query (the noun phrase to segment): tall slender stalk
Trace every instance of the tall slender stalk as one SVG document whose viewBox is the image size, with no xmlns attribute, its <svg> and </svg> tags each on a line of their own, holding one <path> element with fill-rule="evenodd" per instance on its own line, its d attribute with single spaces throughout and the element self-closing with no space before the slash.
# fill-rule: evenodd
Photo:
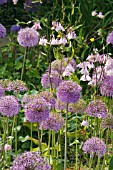
<svg viewBox="0 0 113 170">
<path fill-rule="evenodd" d="M 18 153 L 17 152 L 17 116 L 15 114 L 15 149 L 16 157 Z"/>
<path fill-rule="evenodd" d="M 31 129 L 30 127 L 31 131 L 31 138 L 32 138 L 32 133 L 33 127 L 33 123 L 31 121 L 30 125 Z M 32 139 L 31 139 L 31 144 L 30 149 L 32 152 L 33 144 Z"/>
<path fill-rule="evenodd" d="M 21 73 L 21 81 L 23 79 L 23 75 L 25 66 L 25 62 L 27 54 L 27 48 L 26 46 L 25 51 L 23 61 L 23 63 Z"/>
<path fill-rule="evenodd" d="M 66 113 L 65 126 L 65 150 L 64 163 L 64 170 L 68 169 L 67 168 L 67 135 L 68 121 L 68 102 L 66 108 Z"/>
<path fill-rule="evenodd" d="M 48 145 L 48 150 L 49 160 L 49 164 L 50 162 L 50 149 L 51 137 L 51 130 L 49 130 L 49 134 Z"/>
<path fill-rule="evenodd" d="M 77 143 L 77 112 L 76 115 L 76 170 L 77 170 L 78 166 L 78 149 L 77 146 L 78 148 Z"/>
<path fill-rule="evenodd" d="M 38 136 L 39 146 L 41 152 L 42 150 L 41 140 L 40 136 L 39 123 L 37 123 L 37 128 Z"/>
</svg>

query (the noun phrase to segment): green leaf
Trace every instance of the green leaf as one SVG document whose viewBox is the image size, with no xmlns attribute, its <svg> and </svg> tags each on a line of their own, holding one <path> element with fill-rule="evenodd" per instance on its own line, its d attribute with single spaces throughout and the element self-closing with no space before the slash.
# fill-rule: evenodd
<svg viewBox="0 0 113 170">
<path fill-rule="evenodd" d="M 26 137 L 24 137 L 20 136 L 19 139 L 21 142 L 24 142 L 28 140 L 29 138 L 28 134 Z"/>
<path fill-rule="evenodd" d="M 109 170 L 113 170 L 113 155 L 110 160 L 109 169 Z"/>
</svg>

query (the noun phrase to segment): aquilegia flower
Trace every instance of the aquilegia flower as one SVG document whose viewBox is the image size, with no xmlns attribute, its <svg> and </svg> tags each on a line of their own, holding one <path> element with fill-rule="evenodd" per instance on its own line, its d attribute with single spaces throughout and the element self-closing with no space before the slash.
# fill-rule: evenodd
<svg viewBox="0 0 113 170">
<path fill-rule="evenodd" d="M 37 152 L 26 152 L 22 153 L 22 155 L 19 155 L 13 162 L 13 164 L 10 168 L 10 170 L 51 170 L 51 166 L 50 165 L 45 158 L 44 158 Z"/>
<path fill-rule="evenodd" d="M 6 35 L 6 29 L 1 23 L 0 25 L 0 38 L 4 38 Z"/>
<path fill-rule="evenodd" d="M 44 98 L 49 107 L 50 108 L 54 108 L 55 106 L 55 104 L 56 102 L 52 92 L 46 91 L 41 91 L 38 96 Z"/>
<path fill-rule="evenodd" d="M 18 37 L 17 38 L 19 45 L 23 46 L 24 47 L 32 47 L 36 45 L 37 45 L 39 36 L 39 33 L 32 28 L 23 28 L 25 29 L 20 29 L 20 31 L 18 33 Z"/>
<path fill-rule="evenodd" d="M 109 96 L 107 97 L 111 96 L 112 98 L 113 94 L 113 76 L 105 76 L 105 77 L 101 84 L 100 85 L 100 91 L 103 96 Z"/>
<path fill-rule="evenodd" d="M 48 106 L 46 102 L 43 98 L 39 98 L 37 99 L 37 98 L 31 101 L 27 104 L 25 106 L 25 115 L 28 121 L 31 122 L 38 122 L 45 121 L 49 116 L 49 110 Z"/>
<path fill-rule="evenodd" d="M 100 100 L 93 100 L 95 101 L 91 101 L 88 106 L 86 110 L 86 112 L 88 115 L 100 118 L 105 118 L 107 114 L 107 108 L 105 103 L 104 103 Z"/>
<path fill-rule="evenodd" d="M 113 46 L 113 30 L 107 37 L 106 41 L 107 43 L 111 43 Z"/>
<path fill-rule="evenodd" d="M 68 81 L 62 81 L 58 87 L 57 90 L 57 94 L 56 92 L 58 100 L 62 101 L 60 102 L 71 103 L 76 103 L 80 98 L 80 91 L 82 90 L 81 86 L 76 83 L 78 82 L 74 82 L 70 80 Z"/>
<path fill-rule="evenodd" d="M 64 123 L 64 118 L 61 116 L 62 115 L 56 112 L 52 112 L 54 113 L 51 113 L 49 118 L 47 119 L 45 120 L 47 121 L 42 121 L 40 124 L 40 129 L 46 129 L 44 130 L 50 129 L 48 130 L 58 131 L 63 127 Z"/>
<path fill-rule="evenodd" d="M 4 96 L 0 98 L 0 111 L 3 116 L 12 117 L 15 115 L 17 115 L 19 113 L 20 107 L 18 99 L 16 97 L 12 95 L 7 95 L 9 96 Z"/>
<path fill-rule="evenodd" d="M 47 72 L 43 74 L 41 79 L 41 83 L 44 88 L 50 88 L 52 85 L 52 88 L 54 88 L 58 87 L 59 84 L 62 80 L 59 74 L 57 74 L 59 73 L 55 71 L 51 71 L 51 73 L 49 76 L 49 72 Z"/>
<path fill-rule="evenodd" d="M 11 32 L 14 33 L 18 32 L 21 28 L 21 26 L 19 25 L 12 25 L 10 29 Z"/>
<path fill-rule="evenodd" d="M 82 148 L 84 152 L 89 153 L 93 158 L 94 154 L 95 154 L 100 157 L 102 157 L 106 152 L 106 147 L 105 142 L 97 137 L 91 137 L 93 138 L 89 138 L 88 141 L 87 139 L 83 146 L 83 148 Z"/>
<path fill-rule="evenodd" d="M 2 5 L 8 2 L 6 1 L 8 0 L 0 0 L 0 5 Z"/>
</svg>

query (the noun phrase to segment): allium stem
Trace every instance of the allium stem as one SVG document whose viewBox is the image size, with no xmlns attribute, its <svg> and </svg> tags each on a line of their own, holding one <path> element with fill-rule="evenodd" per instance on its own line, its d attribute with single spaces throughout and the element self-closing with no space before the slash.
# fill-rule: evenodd
<svg viewBox="0 0 113 170">
<path fill-rule="evenodd" d="M 56 132 L 52 131 L 52 147 L 53 155 L 52 153 L 53 161 L 53 170 L 56 170 L 56 161 L 55 158 L 56 160 L 56 156 L 55 143 L 56 145 L 55 140 L 55 133 Z"/>
<path fill-rule="evenodd" d="M 33 127 L 33 123 L 32 122 L 30 123 L 31 129 L 30 127 L 31 131 L 31 139 L 32 137 L 32 133 Z M 32 151 L 33 146 L 32 139 L 31 141 L 31 145 L 30 150 Z"/>
<path fill-rule="evenodd" d="M 40 136 L 39 123 L 37 123 L 37 125 L 38 137 L 39 145 L 40 151 L 42 151 L 41 140 Z"/>
<path fill-rule="evenodd" d="M 25 66 L 25 62 L 27 53 L 27 46 L 25 49 L 25 54 L 24 55 L 22 68 L 21 75 L 21 81 L 23 79 L 23 75 Z"/>
<path fill-rule="evenodd" d="M 98 160 L 96 170 L 100 170 L 100 156 L 98 156 Z"/>
<path fill-rule="evenodd" d="M 78 155 L 77 142 L 77 112 L 76 115 L 76 170 L 77 170 L 78 166 Z"/>
<path fill-rule="evenodd" d="M 15 114 L 15 149 L 16 157 L 18 153 L 17 152 L 17 141 L 18 143 L 17 138 L 17 116 Z"/>
<path fill-rule="evenodd" d="M 49 134 L 48 145 L 48 150 L 49 160 L 49 164 L 50 162 L 50 149 L 51 137 L 51 130 L 49 130 Z"/>
<path fill-rule="evenodd" d="M 66 113 L 65 126 L 65 151 L 64 164 L 64 170 L 68 169 L 67 168 L 67 135 L 68 121 L 68 102 L 66 108 Z"/>
</svg>

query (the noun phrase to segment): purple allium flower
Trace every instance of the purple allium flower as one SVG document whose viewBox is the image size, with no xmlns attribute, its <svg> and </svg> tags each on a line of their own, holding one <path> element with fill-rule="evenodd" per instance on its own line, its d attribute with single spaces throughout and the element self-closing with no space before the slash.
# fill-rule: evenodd
<svg viewBox="0 0 113 170">
<path fill-rule="evenodd" d="M 6 91 L 8 91 L 8 86 L 11 81 L 8 79 L 1 79 L 0 82 L 0 86 Z"/>
<path fill-rule="evenodd" d="M 107 108 L 105 103 L 104 103 L 100 100 L 93 100 L 95 101 L 91 101 L 88 106 L 86 110 L 86 112 L 88 115 L 100 118 L 105 118 L 107 114 Z"/>
<path fill-rule="evenodd" d="M 25 152 L 23 153 L 21 154 L 23 155 L 19 155 L 13 162 L 13 164 L 10 168 L 10 170 L 51 170 L 51 167 L 45 158 L 41 156 L 38 152 Z"/>
<path fill-rule="evenodd" d="M 6 1 L 8 0 L 0 0 L 0 5 L 2 5 L 8 2 Z"/>
<path fill-rule="evenodd" d="M 66 103 L 60 101 L 56 99 L 55 108 L 57 110 L 62 110 L 60 111 L 65 110 L 66 110 Z"/>
<path fill-rule="evenodd" d="M 110 115 L 107 115 L 105 119 L 103 119 L 101 124 L 102 128 L 106 128 L 113 129 L 113 115 L 112 114 L 108 114 Z"/>
<path fill-rule="evenodd" d="M 3 116 L 12 117 L 15 115 L 17 115 L 19 113 L 20 107 L 18 99 L 14 96 L 12 95 L 8 95 L 10 96 L 4 96 L 0 98 L 0 111 Z"/>
<path fill-rule="evenodd" d="M 59 84 L 62 80 L 59 74 L 57 74 L 59 73 L 55 71 L 51 71 L 51 73 L 49 76 L 49 72 L 47 72 L 43 74 L 41 79 L 41 83 L 44 88 L 50 88 L 52 84 L 52 88 L 54 88 L 58 87 Z"/>
<path fill-rule="evenodd" d="M 107 37 L 106 41 L 107 43 L 111 43 L 113 46 L 113 30 Z"/>
<path fill-rule="evenodd" d="M 80 91 L 82 90 L 81 86 L 76 83 L 78 82 L 74 82 L 70 80 L 69 81 L 65 81 L 61 82 L 57 89 L 57 94 L 56 92 L 58 100 L 62 101 L 60 102 L 71 103 L 76 103 L 80 98 Z"/>
<path fill-rule="evenodd" d="M 48 106 L 46 102 L 43 98 L 37 98 L 39 99 L 35 99 L 29 102 L 29 103 L 25 105 L 25 113 L 26 117 L 29 122 L 38 122 L 45 121 L 49 116 L 49 110 Z"/>
<path fill-rule="evenodd" d="M 100 85 L 100 91 L 103 96 L 108 96 L 109 98 L 109 96 L 113 97 L 113 76 L 105 76 L 105 77 L 101 84 Z"/>
<path fill-rule="evenodd" d="M 0 38 L 4 38 L 6 35 L 6 29 L 1 23 L 0 25 Z"/>
<path fill-rule="evenodd" d="M 49 118 L 47 119 L 45 120 L 47 121 L 42 121 L 40 124 L 40 129 L 46 129 L 44 130 L 50 129 L 48 130 L 58 131 L 63 127 L 64 123 L 64 119 L 59 113 L 55 112 L 54 112 L 52 113 L 51 113 Z"/>
<path fill-rule="evenodd" d="M 55 104 L 56 102 L 52 92 L 46 91 L 41 91 L 38 96 L 44 98 L 46 102 L 49 107 L 50 108 L 54 108 L 55 106 Z"/>
<path fill-rule="evenodd" d="M 0 86 L 0 96 L 1 98 L 4 94 L 4 90 L 3 87 Z"/>
<path fill-rule="evenodd" d="M 37 45 L 39 36 L 39 33 L 32 28 L 23 28 L 25 29 L 20 29 L 20 31 L 18 33 L 18 37 L 17 38 L 19 45 L 23 46 L 24 47 L 32 47 L 36 45 Z"/>
<path fill-rule="evenodd" d="M 83 114 L 85 112 L 86 108 L 86 104 L 84 100 L 83 99 L 79 99 L 76 103 L 69 103 L 68 110 L 69 112 L 76 113 L 82 113 Z"/>
<path fill-rule="evenodd" d="M 9 81 L 8 88 L 7 87 L 8 91 L 14 91 L 15 94 L 18 94 L 16 93 L 27 91 L 28 89 L 26 85 L 23 81 L 19 80 L 15 80 L 10 82 Z"/>
<path fill-rule="evenodd" d="M 39 97 L 37 96 L 39 95 L 33 94 L 27 95 L 25 94 L 22 100 L 22 107 L 26 107 L 24 106 L 29 103 L 31 101 Z"/>
<path fill-rule="evenodd" d="M 91 137 L 93 138 L 89 138 L 88 141 L 87 139 L 83 146 L 83 148 L 82 148 L 84 152 L 89 153 L 93 158 L 94 154 L 95 154 L 100 157 L 102 157 L 106 152 L 106 146 L 103 140 L 102 140 L 97 137 Z"/>
<path fill-rule="evenodd" d="M 12 27 L 10 29 L 11 32 L 14 33 L 18 32 L 21 28 L 21 26 L 19 25 L 12 25 Z"/>
</svg>

